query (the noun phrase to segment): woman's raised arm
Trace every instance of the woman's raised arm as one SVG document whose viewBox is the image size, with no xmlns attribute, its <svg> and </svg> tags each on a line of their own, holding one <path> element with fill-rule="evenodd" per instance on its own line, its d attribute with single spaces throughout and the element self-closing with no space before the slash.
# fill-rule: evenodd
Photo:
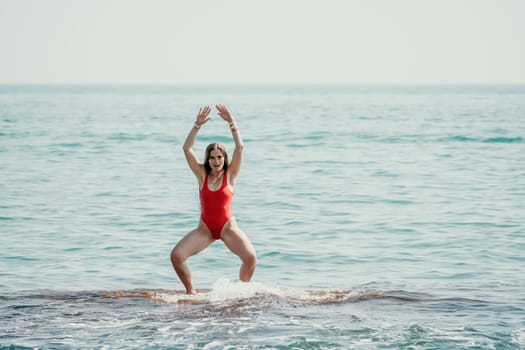
<svg viewBox="0 0 525 350">
<path fill-rule="evenodd" d="M 243 143 L 239 128 L 234 118 L 226 106 L 219 103 L 216 107 L 218 111 L 219 116 L 223 119 L 228 122 L 231 131 L 235 146 L 229 166 L 229 176 L 232 181 L 232 186 L 234 181 L 240 170 L 241 165 L 242 161 L 243 151 Z"/>
<path fill-rule="evenodd" d="M 187 137 L 183 146 L 183 150 L 188 164 L 193 173 L 199 178 L 203 176 L 203 165 L 199 162 L 198 158 L 193 149 L 193 145 L 195 141 L 198 132 L 201 126 L 207 122 L 211 118 L 209 115 L 211 108 L 208 106 L 202 108 L 200 107 L 195 123 Z"/>
</svg>

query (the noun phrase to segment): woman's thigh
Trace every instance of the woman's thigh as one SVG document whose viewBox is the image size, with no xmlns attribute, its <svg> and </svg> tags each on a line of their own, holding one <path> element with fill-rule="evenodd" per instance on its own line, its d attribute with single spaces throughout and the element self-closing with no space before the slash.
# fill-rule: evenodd
<svg viewBox="0 0 525 350">
<path fill-rule="evenodd" d="M 243 260 L 250 257 L 255 257 L 255 250 L 252 244 L 244 232 L 234 223 L 224 228 L 221 234 L 221 238 L 225 244 L 232 252 L 238 256 Z"/>
<path fill-rule="evenodd" d="M 204 249 L 210 245 L 214 241 L 209 232 L 206 231 L 199 227 L 200 228 L 195 229 L 190 232 L 179 241 L 173 250 L 173 253 L 183 260 L 184 260 L 191 256 L 196 254 Z"/>
</svg>

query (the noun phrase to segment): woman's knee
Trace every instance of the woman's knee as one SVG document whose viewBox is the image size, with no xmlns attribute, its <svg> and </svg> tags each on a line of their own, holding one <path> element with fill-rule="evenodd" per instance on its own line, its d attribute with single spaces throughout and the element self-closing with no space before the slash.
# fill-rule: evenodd
<svg viewBox="0 0 525 350">
<path fill-rule="evenodd" d="M 247 265 L 251 265 L 255 266 L 257 261 L 257 258 L 255 250 L 251 249 L 244 255 L 242 259 L 243 263 Z"/>
<path fill-rule="evenodd" d="M 176 248 L 178 247 L 174 247 L 171 252 L 170 254 L 170 258 L 173 265 L 176 266 L 182 264 L 186 259 L 186 258 L 179 249 Z"/>
</svg>

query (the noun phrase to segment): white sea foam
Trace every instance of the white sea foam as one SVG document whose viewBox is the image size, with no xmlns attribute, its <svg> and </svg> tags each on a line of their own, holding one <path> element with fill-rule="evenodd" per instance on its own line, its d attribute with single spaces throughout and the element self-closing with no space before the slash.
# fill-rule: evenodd
<svg viewBox="0 0 525 350">
<path fill-rule="evenodd" d="M 263 284 L 259 282 L 243 282 L 239 281 L 235 282 L 225 278 L 220 278 L 213 283 L 211 291 L 208 293 L 210 302 L 214 302 L 232 299 L 241 299 L 254 297 L 258 294 L 274 294 L 279 295 L 283 293 L 280 288 Z"/>
<path fill-rule="evenodd" d="M 232 281 L 226 278 L 218 278 L 212 285 L 211 290 L 192 295 L 182 294 L 179 292 L 170 292 L 168 291 L 156 292 L 152 295 L 152 299 L 157 301 L 169 303 L 186 303 L 190 304 L 213 303 L 217 303 L 230 300 L 253 298 L 257 295 L 275 295 L 285 297 L 292 294 L 292 290 L 284 290 L 280 287 L 267 285 L 259 282 L 252 282 Z"/>
<path fill-rule="evenodd" d="M 219 278 L 212 284 L 212 288 L 208 291 L 202 291 L 194 295 L 188 295 L 178 291 L 153 291 L 147 298 L 163 303 L 170 303 L 174 304 L 178 303 L 191 304 L 220 303 L 235 300 L 259 297 L 266 300 L 284 300 L 292 303 L 309 304 L 325 304 L 343 302 L 360 299 L 380 298 L 385 296 L 380 292 L 370 292 L 350 290 L 313 290 L 298 288 L 276 285 L 270 285 L 259 282 L 250 282 L 232 281 L 226 278 Z"/>
</svg>

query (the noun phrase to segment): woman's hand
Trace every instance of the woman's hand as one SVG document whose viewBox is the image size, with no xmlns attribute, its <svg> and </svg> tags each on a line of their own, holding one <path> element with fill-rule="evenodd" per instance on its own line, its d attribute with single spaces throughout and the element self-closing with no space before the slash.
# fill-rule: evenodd
<svg viewBox="0 0 525 350">
<path fill-rule="evenodd" d="M 199 127 L 206 123 L 207 121 L 211 119 L 211 116 L 209 115 L 211 111 L 211 109 L 209 106 L 205 106 L 205 107 L 200 108 L 195 122 L 198 126 Z"/>
<path fill-rule="evenodd" d="M 234 122 L 234 119 L 230 112 L 226 106 L 221 104 L 217 104 L 216 107 L 219 116 L 230 124 Z"/>
</svg>

